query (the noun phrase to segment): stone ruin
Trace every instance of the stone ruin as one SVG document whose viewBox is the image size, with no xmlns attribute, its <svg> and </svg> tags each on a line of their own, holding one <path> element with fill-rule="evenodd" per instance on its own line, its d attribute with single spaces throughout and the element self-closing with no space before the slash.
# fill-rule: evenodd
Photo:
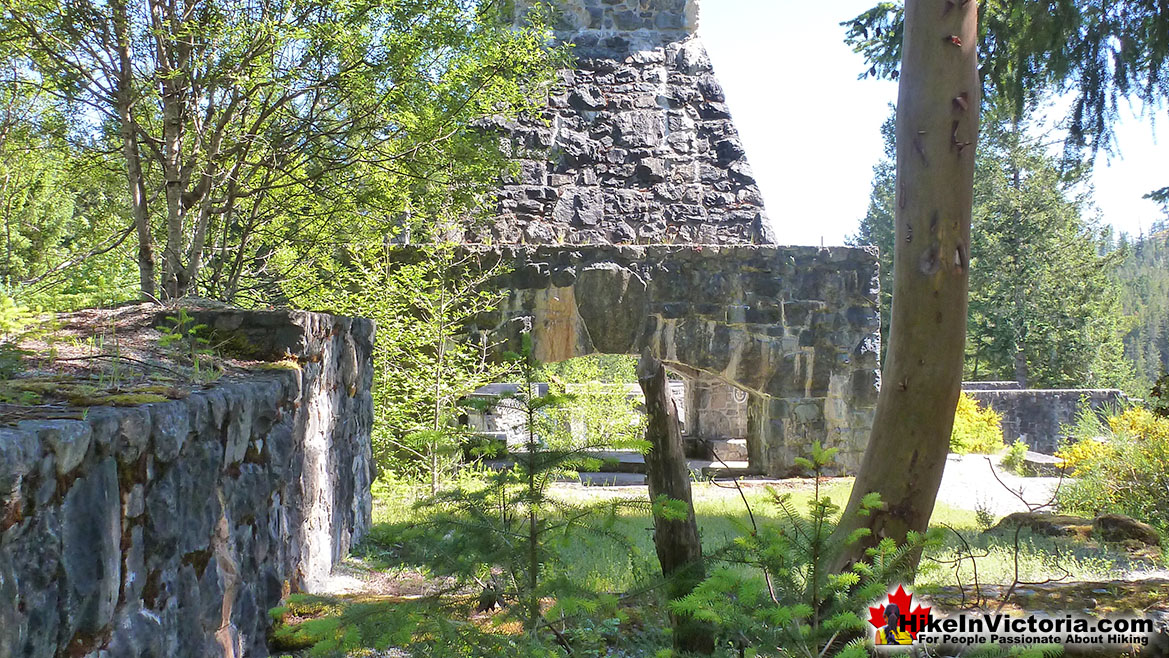
<svg viewBox="0 0 1169 658">
<path fill-rule="evenodd" d="M 963 382 L 963 391 L 982 406 L 991 408 L 1001 414 L 1004 440 L 1008 445 L 1019 439 L 1028 444 L 1030 451 L 1052 456 L 1066 441 L 1071 440 L 1070 431 L 1082 409 L 1090 409 L 1104 419 L 1110 409 L 1120 408 L 1128 398 L 1119 389 L 1025 389 L 1013 381 L 981 381 L 977 382 Z"/>
<path fill-rule="evenodd" d="M 508 134 L 506 147 L 518 162 L 518 173 L 506 179 L 500 189 L 498 215 L 489 232 L 495 242 L 537 244 L 774 244 L 762 200 L 710 60 L 696 34 L 697 3 L 693 0 L 560 0 L 556 37 L 574 46 L 575 67 L 560 71 L 543 112 L 495 126 Z"/>
<path fill-rule="evenodd" d="M 519 351 L 519 333 L 530 325 L 535 358 L 549 363 L 594 353 L 640 354 L 647 349 L 675 372 L 686 377 L 700 404 L 690 412 L 711 421 L 692 420 L 688 428 L 710 427 L 744 431 L 751 468 L 777 477 L 791 474 L 795 457 L 804 456 L 813 440 L 839 448 L 838 462 L 845 470 L 857 467 L 867 442 L 877 391 L 878 323 L 875 305 L 876 253 L 866 249 L 733 245 L 593 245 L 576 247 L 495 248 L 490 253 L 513 265 L 497 284 L 510 293 L 498 311 L 481 322 L 507 350 Z M 745 394 L 745 419 L 710 403 Z"/>
<path fill-rule="evenodd" d="M 537 358 L 552 362 L 593 353 L 638 354 L 646 348 L 685 380 L 685 428 L 693 439 L 745 439 L 751 470 L 779 476 L 794 472 L 793 458 L 806 454 L 814 441 L 839 448 L 840 470 L 856 470 L 866 445 L 877 397 L 879 352 L 876 253 L 862 248 L 782 247 L 777 242 L 721 88 L 698 34 L 698 0 L 556 0 L 555 35 L 560 42 L 573 44 L 574 66 L 560 71 L 542 112 L 493 125 L 518 167 L 501 182 L 495 215 L 488 227 L 467 237 L 485 252 L 509 262 L 512 271 L 497 284 L 510 293 L 500 312 L 477 328 L 514 341 L 525 322 L 533 325 Z"/>
<path fill-rule="evenodd" d="M 0 426 L 0 658 L 67 656 L 79 658 L 185 658 L 268 656 L 269 611 L 290 591 L 319 590 L 332 569 L 367 532 L 372 520 L 372 396 L 374 324 L 367 320 L 296 311 L 248 311 L 210 309 L 192 311 L 197 323 L 247 350 L 258 362 L 248 374 L 231 374 L 205 388 L 195 388 L 185 398 L 128 407 L 95 406 L 77 418 L 34 418 Z"/>
</svg>

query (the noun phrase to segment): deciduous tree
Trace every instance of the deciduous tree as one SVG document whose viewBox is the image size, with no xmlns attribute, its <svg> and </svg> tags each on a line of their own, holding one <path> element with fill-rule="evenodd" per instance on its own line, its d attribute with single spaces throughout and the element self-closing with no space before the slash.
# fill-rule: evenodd
<svg viewBox="0 0 1169 658">
<path fill-rule="evenodd" d="M 902 541 L 908 532 L 926 529 L 943 471 L 961 382 L 966 320 L 974 162 L 981 93 L 977 68 L 977 6 L 974 2 L 910 0 L 906 5 L 896 129 L 897 177 L 895 220 L 896 247 L 889 342 L 872 435 L 836 536 L 842 539 L 861 527 L 871 530 L 867 539 L 841 551 L 840 566 L 864 556 L 864 550 L 886 536 Z M 865 516 L 859 514 L 866 493 L 879 492 L 884 506 Z"/>
<path fill-rule="evenodd" d="M 551 64 L 540 26 L 514 30 L 491 1 L 429 0 L 340 2 L 333 0 L 149 0 L 136 4 L 87 0 L 63 4 L 48 0 L 1 0 L 0 30 L 27 55 L 19 61 L 23 84 L 36 86 L 56 100 L 77 141 L 98 152 L 118 152 L 124 170 L 126 195 L 137 237 L 141 292 L 148 297 L 172 298 L 210 289 L 220 297 L 233 298 L 248 273 L 263 278 L 293 275 L 309 246 L 341 244 L 392 228 L 408 197 L 423 197 L 435 178 L 448 190 L 471 195 L 486 178 L 478 167 L 493 140 L 464 129 L 477 117 L 529 107 Z M 208 260 L 216 262 L 213 286 L 202 278 Z"/>
</svg>

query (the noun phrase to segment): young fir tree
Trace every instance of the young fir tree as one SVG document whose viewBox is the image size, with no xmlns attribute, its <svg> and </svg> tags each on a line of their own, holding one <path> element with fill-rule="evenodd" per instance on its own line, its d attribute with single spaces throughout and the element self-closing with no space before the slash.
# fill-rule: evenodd
<svg viewBox="0 0 1169 658">
<path fill-rule="evenodd" d="M 866 552 L 867 559 L 855 563 L 845 573 L 832 573 L 830 564 L 842 548 L 831 538 L 840 508 L 819 492 L 821 472 L 831 463 L 837 449 L 823 449 L 817 442 L 808 458 L 796 462 L 815 477 L 816 486 L 806 517 L 791 505 L 790 496 L 769 489 L 773 504 L 781 511 L 780 521 L 749 528 L 722 557 L 731 565 L 717 570 L 691 594 L 671 604 L 675 611 L 714 626 L 719 647 L 738 651 L 738 655 L 831 656 L 838 658 L 864 658 L 870 655 L 864 635 L 869 623 L 857 613 L 886 594 L 890 585 L 912 578 L 913 565 L 923 548 L 938 544 L 938 534 L 910 533 L 906 542 L 900 546 L 887 537 Z M 864 499 L 860 514 L 866 516 L 881 503 L 878 495 L 871 494 Z M 855 544 L 870 531 L 860 527 L 847 538 L 845 544 Z M 733 567 L 746 564 L 754 568 L 753 574 Z"/>
<path fill-rule="evenodd" d="M 574 404 L 574 395 L 552 391 L 543 394 L 536 382 L 539 366 L 533 356 L 530 333 L 524 332 L 521 352 L 508 354 L 521 381 L 515 390 L 495 400 L 475 400 L 474 404 L 522 417 L 523 444 L 512 446 L 512 465 L 487 475 L 483 482 L 445 491 L 421 503 L 427 511 L 428 519 L 416 529 L 432 548 L 426 559 L 434 572 L 480 588 L 481 608 L 503 606 L 534 637 L 551 631 L 546 618 L 571 627 L 573 618 L 615 608 L 616 598 L 592 590 L 571 575 L 573 565 L 560 561 L 560 549 L 569 544 L 618 541 L 633 560 L 636 552 L 625 538 L 608 531 L 620 506 L 648 506 L 647 501 L 613 500 L 591 503 L 550 495 L 550 488 L 557 480 L 574 479 L 580 470 L 596 470 L 602 462 L 595 454 L 602 450 L 646 450 L 645 440 L 635 432 L 604 435 L 567 431 L 560 411 Z M 541 601 L 549 601 L 551 608 L 544 610 Z"/>
<path fill-rule="evenodd" d="M 508 371 L 507 366 L 488 359 L 489 345 L 471 340 L 463 325 L 476 316 L 496 309 L 500 295 L 485 284 L 499 269 L 483 269 L 475 255 L 441 239 L 406 249 L 381 243 L 351 253 L 348 268 L 339 273 L 319 303 L 324 307 L 373 319 L 377 326 L 374 348 L 374 406 L 373 441 L 374 455 L 379 468 L 423 476 L 433 496 L 456 465 L 468 430 L 458 422 L 459 400 Z"/>
</svg>

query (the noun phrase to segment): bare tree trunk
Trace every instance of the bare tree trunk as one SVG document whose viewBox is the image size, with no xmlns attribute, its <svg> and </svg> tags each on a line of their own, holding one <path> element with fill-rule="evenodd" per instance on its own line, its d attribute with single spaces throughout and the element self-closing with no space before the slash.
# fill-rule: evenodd
<svg viewBox="0 0 1169 658">
<path fill-rule="evenodd" d="M 162 150 L 161 166 L 164 177 L 164 192 L 166 201 L 165 240 L 163 255 L 162 292 L 168 300 L 185 296 L 190 290 L 189 273 L 183 265 L 184 240 L 189 206 L 194 200 L 184 198 L 193 162 L 184 162 L 184 141 L 187 136 L 184 127 L 186 106 L 191 102 L 190 83 L 189 49 L 181 35 L 185 27 L 183 21 L 186 15 L 178 5 L 162 0 L 148 0 L 147 4 L 150 14 L 160 95 L 162 127 Z"/>
<path fill-rule="evenodd" d="M 116 104 L 123 154 L 126 164 L 126 171 L 131 210 L 138 241 L 138 264 L 140 275 L 140 291 L 146 301 L 156 298 L 154 244 L 147 201 L 146 186 L 132 108 L 134 102 L 132 57 L 127 8 L 120 0 L 115 0 L 111 5 L 118 55 L 118 64 L 116 84 Z"/>
<path fill-rule="evenodd" d="M 657 359 L 646 354 L 641 357 L 638 367 L 638 379 L 645 398 L 647 421 L 646 436 L 652 447 L 645 457 L 647 469 L 649 497 L 655 505 L 654 520 L 654 541 L 663 574 L 669 581 L 667 588 L 670 599 L 677 599 L 690 593 L 705 577 L 701 545 L 692 501 L 689 472 L 678 422 L 676 407 L 670 395 L 664 365 Z M 709 654 L 713 652 L 713 633 L 707 625 L 671 614 L 676 650 Z M 687 510 L 686 518 L 669 518 L 659 513 L 658 504 L 662 497 L 685 503 Z"/>
<path fill-rule="evenodd" d="M 942 476 L 961 382 L 967 314 L 967 291 L 974 162 L 980 103 L 980 85 L 977 70 L 977 3 L 966 0 L 907 0 L 905 7 L 905 31 L 897 113 L 896 247 L 889 346 L 871 439 L 835 538 L 842 540 L 857 528 L 868 527 L 872 532 L 865 540 L 844 548 L 835 565 L 839 568 L 864 557 L 864 549 L 886 536 L 902 542 L 908 531 L 926 530 Z M 883 505 L 865 517 L 859 514 L 863 495 L 879 492 Z"/>
</svg>

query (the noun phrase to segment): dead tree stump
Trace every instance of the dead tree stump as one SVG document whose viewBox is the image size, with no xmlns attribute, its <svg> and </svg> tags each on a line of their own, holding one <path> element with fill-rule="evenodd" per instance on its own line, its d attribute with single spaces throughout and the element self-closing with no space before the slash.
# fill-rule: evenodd
<svg viewBox="0 0 1169 658">
<path fill-rule="evenodd" d="M 692 500 L 689 469 L 685 455 L 675 405 L 670 395 L 664 366 L 659 360 L 644 353 L 638 364 L 638 380 L 644 395 L 647 420 L 646 438 L 652 447 L 645 457 L 649 495 L 654 507 L 654 543 L 664 576 L 668 579 L 667 589 L 670 599 L 680 598 L 690 593 L 705 577 L 702 550 Z M 713 652 L 713 632 L 709 626 L 671 613 L 675 648 L 681 651 L 709 654 Z M 663 513 L 663 499 L 685 503 L 686 514 Z"/>
</svg>

